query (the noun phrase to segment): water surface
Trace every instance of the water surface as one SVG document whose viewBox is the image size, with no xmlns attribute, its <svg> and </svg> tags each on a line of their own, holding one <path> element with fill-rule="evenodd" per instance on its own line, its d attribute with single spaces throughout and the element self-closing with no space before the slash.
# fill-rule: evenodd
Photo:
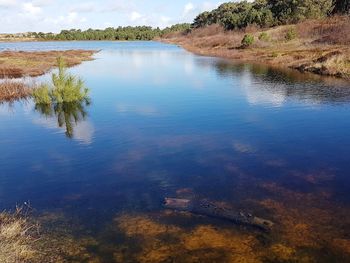
<svg viewBox="0 0 350 263">
<path fill-rule="evenodd" d="M 29 42 L 25 43 L 0 43 L 0 50 L 96 49 L 101 51 L 90 61 L 68 70 L 84 79 L 89 88 L 92 104 L 81 109 L 65 109 L 65 121 L 55 115 L 45 116 L 31 100 L 0 105 L 0 209 L 11 209 L 17 204 L 30 203 L 36 216 L 50 229 L 65 238 L 73 239 L 77 247 L 66 248 L 68 260 L 73 258 L 79 261 L 97 259 L 103 262 L 206 262 L 238 262 L 243 258 L 248 262 L 289 262 L 293 261 L 318 262 L 344 262 L 349 259 L 350 247 L 350 180 L 349 176 L 350 166 L 350 86 L 345 82 L 255 65 L 239 64 L 220 59 L 196 56 L 175 46 L 151 42 Z M 263 233 L 258 230 L 215 219 L 167 211 L 162 206 L 163 197 L 201 198 L 267 218 L 276 223 L 272 233 Z"/>
</svg>

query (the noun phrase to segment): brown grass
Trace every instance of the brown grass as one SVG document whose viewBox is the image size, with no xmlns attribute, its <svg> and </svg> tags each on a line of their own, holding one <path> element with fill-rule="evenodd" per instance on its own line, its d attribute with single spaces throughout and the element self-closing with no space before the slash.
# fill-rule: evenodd
<svg viewBox="0 0 350 263">
<path fill-rule="evenodd" d="M 34 247 L 35 242 L 36 238 L 35 236 L 37 232 L 37 226 L 30 223 L 23 214 L 23 208 L 17 208 L 15 213 L 11 214 L 3 212 L 4 213 L 0 213 L 0 262 L 5 263 L 27 262 L 31 262 L 36 256 L 38 252 Z"/>
<path fill-rule="evenodd" d="M 16 81 L 6 80 L 2 82 L 0 82 L 0 102 L 7 101 L 5 102 L 10 102 L 21 99 L 25 99 L 26 98 L 32 94 L 32 88 L 31 88 L 26 84 L 22 81 Z"/>
<path fill-rule="evenodd" d="M 335 16 L 325 20 L 309 20 L 305 22 L 298 24 L 297 27 L 299 34 L 302 38 L 312 38 L 314 43 L 325 44 L 336 44 L 345 45 L 350 44 L 350 16 Z"/>
<path fill-rule="evenodd" d="M 17 78 L 29 76 L 34 77 L 42 75 L 46 73 L 53 68 L 57 67 L 57 57 L 62 57 L 68 67 L 74 66 L 79 64 L 84 61 L 93 60 L 92 56 L 96 53 L 96 51 L 88 50 L 68 50 L 66 51 L 56 51 L 34 52 L 12 51 L 8 51 L 0 52 L 0 78 Z"/>
<path fill-rule="evenodd" d="M 185 36 L 178 36 L 162 41 L 179 44 L 190 51 L 200 55 L 214 56 L 245 61 L 256 62 L 277 66 L 287 67 L 323 75 L 333 76 L 350 79 L 350 16 L 335 16 L 330 18 L 317 20 L 309 20 L 296 25 L 290 25 L 282 26 L 266 29 L 260 29 L 254 26 L 238 31 L 226 31 L 218 25 L 214 25 L 199 29 L 195 29 L 189 34 Z M 255 38 L 255 43 L 250 47 L 245 49 L 241 49 L 241 41 L 245 33 L 253 34 Z M 287 32 L 292 29 L 296 31 L 298 37 L 287 42 L 285 37 Z M 268 41 L 259 40 L 259 35 L 263 32 L 268 33 Z"/>
</svg>

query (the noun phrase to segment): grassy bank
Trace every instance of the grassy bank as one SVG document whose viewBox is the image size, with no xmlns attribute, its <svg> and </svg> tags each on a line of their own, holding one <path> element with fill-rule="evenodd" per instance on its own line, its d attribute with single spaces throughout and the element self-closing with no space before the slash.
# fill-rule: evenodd
<svg viewBox="0 0 350 263">
<path fill-rule="evenodd" d="M 277 66 L 287 67 L 323 75 L 333 76 L 350 79 L 350 26 L 350 16 L 335 16 L 325 19 L 311 20 L 307 20 L 294 25 L 286 25 L 263 29 L 253 26 L 249 26 L 240 30 L 226 31 L 222 26 L 214 25 L 194 29 L 189 33 L 173 33 L 163 37 L 161 41 L 169 43 L 177 44 L 192 52 L 201 55 L 220 57 L 251 62 L 257 62 Z M 241 41 L 246 37 L 247 42 Z"/>
<path fill-rule="evenodd" d="M 34 52 L 8 51 L 0 52 L 0 79 L 9 78 L 19 78 L 28 76 L 33 77 L 42 75 L 46 73 L 57 66 L 57 57 L 62 57 L 66 63 L 68 67 L 74 66 L 80 64 L 84 61 L 92 60 L 94 55 L 97 51 L 87 50 L 69 50 L 65 51 L 56 51 Z"/>
<path fill-rule="evenodd" d="M 51 65 L 58 67 L 58 74 L 54 73 L 51 75 L 52 83 L 44 83 L 38 84 L 33 81 L 30 83 L 24 79 L 6 79 L 0 82 L 0 102 L 11 102 L 22 99 L 33 97 L 37 104 L 45 104 L 49 105 L 57 103 L 70 103 L 80 101 L 88 100 L 88 89 L 84 87 L 84 82 L 79 78 L 66 72 L 66 67 L 75 63 L 78 63 L 78 60 L 70 60 L 71 64 L 67 63 L 62 56 L 55 59 L 56 62 Z"/>
<path fill-rule="evenodd" d="M 23 212 L 23 208 L 17 208 L 14 213 L 8 213 L 4 212 L 0 213 L 0 262 L 6 263 L 21 262 L 29 262 L 38 256 L 39 252 L 35 247 L 36 240 L 38 239 L 38 230 L 37 226 L 29 221 Z"/>
</svg>

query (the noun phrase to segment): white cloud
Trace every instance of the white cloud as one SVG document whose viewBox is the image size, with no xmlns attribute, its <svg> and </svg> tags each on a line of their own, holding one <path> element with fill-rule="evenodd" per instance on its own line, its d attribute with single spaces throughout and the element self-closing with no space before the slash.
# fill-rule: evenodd
<svg viewBox="0 0 350 263">
<path fill-rule="evenodd" d="M 204 2 L 200 4 L 196 5 L 195 5 L 191 2 L 189 2 L 184 6 L 181 18 L 182 19 L 173 23 L 188 22 L 192 22 L 195 17 L 200 13 L 206 11 L 210 11 L 216 8 L 222 3 L 225 1 L 222 1 L 220 2 L 215 3 L 211 2 Z"/>
<path fill-rule="evenodd" d="M 134 22 L 141 19 L 141 18 L 144 16 L 139 13 L 135 11 L 133 11 L 130 15 L 130 21 L 133 22 Z"/>
<path fill-rule="evenodd" d="M 184 8 L 183 15 L 186 16 L 190 13 L 195 9 L 195 6 L 191 3 L 187 3 Z"/>
<path fill-rule="evenodd" d="M 3 8 L 7 8 L 12 7 L 17 5 L 17 1 L 15 0 L 0 0 L 0 7 Z"/>
<path fill-rule="evenodd" d="M 83 13 L 98 12 L 99 10 L 98 6 L 93 2 L 84 2 L 86 3 L 81 3 L 73 6 L 71 9 L 72 12 Z"/>
<path fill-rule="evenodd" d="M 35 6 L 39 7 L 43 7 L 48 6 L 54 3 L 54 0 L 34 0 L 33 2 L 32 0 L 32 4 Z"/>
<path fill-rule="evenodd" d="M 88 121 L 83 121 L 77 123 L 74 129 L 74 138 L 84 144 L 88 144 L 87 145 L 92 143 L 94 138 L 95 129 L 92 123 Z"/>
<path fill-rule="evenodd" d="M 77 24 L 81 25 L 81 23 L 83 23 L 87 21 L 87 19 L 78 15 L 78 13 L 74 12 L 70 12 L 65 16 L 59 16 L 58 18 L 54 19 L 49 18 L 45 20 L 50 23 L 51 22 L 56 25 L 60 28 L 73 27 L 77 25 Z"/>
<path fill-rule="evenodd" d="M 171 19 L 170 17 L 165 16 L 161 16 L 160 19 L 160 21 L 162 25 L 161 27 L 164 27 L 164 25 L 168 25 L 170 23 Z"/>
<path fill-rule="evenodd" d="M 136 105 L 120 103 L 118 104 L 117 105 L 117 112 L 123 114 L 127 113 L 131 113 L 143 116 L 151 116 L 158 115 L 159 113 L 159 111 L 154 106 L 148 105 Z"/>
<path fill-rule="evenodd" d="M 198 3 L 193 0 L 188 0 L 188 3 L 180 3 L 148 2 L 147 3 L 134 0 L 102 0 L 104 1 L 90 0 L 85 1 L 81 0 L 74 1 L 62 0 L 0 0 L 0 32 L 4 33 L 27 32 L 27 31 L 58 32 L 63 29 L 76 28 L 85 29 L 90 28 L 104 28 L 107 26 L 127 26 L 146 25 L 163 28 L 176 23 L 188 22 L 192 22 L 194 17 L 200 12 L 217 7 L 216 0 L 207 0 L 207 2 Z"/>
<path fill-rule="evenodd" d="M 37 15 L 41 13 L 42 11 L 41 7 L 37 6 L 36 7 L 33 3 L 29 2 L 25 2 L 27 3 L 23 3 L 22 8 L 23 11 L 25 15 Z"/>
</svg>

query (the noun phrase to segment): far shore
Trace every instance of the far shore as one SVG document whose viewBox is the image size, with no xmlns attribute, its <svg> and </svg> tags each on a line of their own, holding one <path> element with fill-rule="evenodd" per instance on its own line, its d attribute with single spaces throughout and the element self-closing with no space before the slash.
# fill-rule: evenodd
<svg viewBox="0 0 350 263">
<path fill-rule="evenodd" d="M 284 67 L 295 69 L 301 72 L 309 72 L 320 75 L 329 76 L 350 80 L 350 50 L 348 28 L 350 21 L 350 17 L 345 16 L 343 17 L 335 17 L 322 20 L 309 20 L 296 25 L 292 25 L 280 26 L 268 29 L 248 28 L 243 31 L 235 31 L 227 32 L 217 25 L 214 25 L 203 28 L 193 30 L 190 34 L 175 34 L 160 39 L 161 42 L 179 45 L 189 51 L 198 55 L 226 58 L 244 62 L 251 62 L 273 66 Z M 242 46 L 242 40 L 246 34 L 254 37 L 254 43 L 249 46 Z M 290 39 L 286 39 L 288 32 L 293 32 L 294 36 Z"/>
</svg>

